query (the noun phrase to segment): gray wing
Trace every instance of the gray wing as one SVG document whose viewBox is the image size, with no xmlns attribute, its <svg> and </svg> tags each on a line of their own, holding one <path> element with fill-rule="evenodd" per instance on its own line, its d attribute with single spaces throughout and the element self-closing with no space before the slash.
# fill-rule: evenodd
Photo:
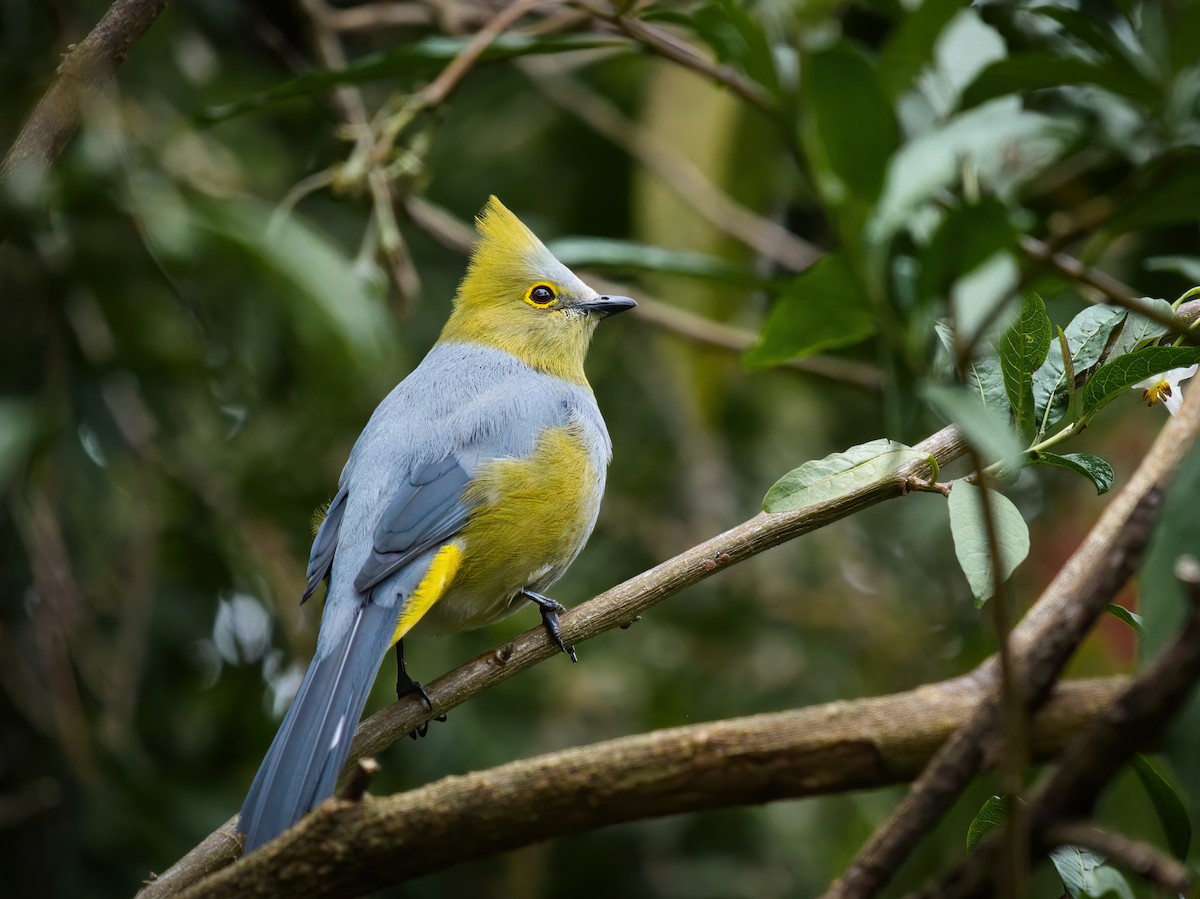
<svg viewBox="0 0 1200 899">
<path fill-rule="evenodd" d="M 383 513 L 376 528 L 371 552 L 356 576 L 353 587 L 363 594 L 418 556 L 453 536 L 466 525 L 470 510 L 464 502 L 464 495 L 470 478 L 455 455 L 450 456 L 421 468 L 402 481 Z"/>
<path fill-rule="evenodd" d="M 301 605 L 314 593 L 321 581 L 328 577 L 337 545 L 339 531 L 346 506 L 347 488 L 343 485 L 330 503 L 324 519 L 315 536 L 306 573 L 307 585 L 301 599 Z"/>
</svg>

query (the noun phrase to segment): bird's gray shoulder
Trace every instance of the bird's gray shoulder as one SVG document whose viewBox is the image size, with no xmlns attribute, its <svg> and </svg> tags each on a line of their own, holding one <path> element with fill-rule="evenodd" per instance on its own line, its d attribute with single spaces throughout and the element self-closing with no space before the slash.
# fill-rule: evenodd
<svg viewBox="0 0 1200 899">
<path fill-rule="evenodd" d="M 528 456 L 544 428 L 574 425 L 581 430 L 598 465 L 605 466 L 611 455 L 611 443 L 591 389 L 538 372 L 505 350 L 474 344 L 449 342 L 436 345 L 418 366 L 380 403 L 355 445 L 343 475 L 343 482 L 359 468 L 412 469 L 455 454 L 469 471 L 488 458 Z"/>
</svg>

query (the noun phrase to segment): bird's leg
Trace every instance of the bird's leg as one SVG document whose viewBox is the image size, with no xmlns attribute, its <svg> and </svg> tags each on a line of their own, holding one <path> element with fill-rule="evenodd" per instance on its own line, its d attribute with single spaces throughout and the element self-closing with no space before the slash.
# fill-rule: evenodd
<svg viewBox="0 0 1200 899">
<path fill-rule="evenodd" d="M 574 664 L 578 661 L 574 646 L 565 645 L 560 630 L 558 619 L 558 614 L 567 610 L 563 605 L 548 597 L 524 587 L 519 593 L 538 606 L 540 611 L 544 626 L 551 638 L 564 653 L 568 654 Z"/>
<path fill-rule="evenodd" d="M 422 684 L 414 679 L 408 674 L 405 663 L 402 640 L 395 644 L 397 667 L 396 694 L 398 700 L 414 692 L 418 694 L 425 703 L 431 713 L 434 708 L 430 697 Z M 415 740 L 418 736 L 423 737 L 428 733 L 429 721 L 427 720 L 408 735 Z M 442 714 L 433 719 L 443 723 L 446 719 L 446 715 Z"/>
</svg>

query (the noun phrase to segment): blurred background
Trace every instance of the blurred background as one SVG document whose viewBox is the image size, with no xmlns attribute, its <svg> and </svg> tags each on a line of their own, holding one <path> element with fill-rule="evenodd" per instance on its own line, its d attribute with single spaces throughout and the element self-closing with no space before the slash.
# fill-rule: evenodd
<svg viewBox="0 0 1200 899">
<path fill-rule="evenodd" d="M 614 461 L 596 534 L 553 595 L 571 606 L 757 513 L 770 484 L 798 464 L 884 435 L 913 443 L 945 424 L 922 405 L 919 389 L 937 369 L 933 322 L 944 315 L 958 276 L 999 246 L 1009 248 L 1021 290 L 1038 289 L 1061 326 L 1095 293 L 1019 253 L 1018 235 L 1037 235 L 1122 279 L 1142 295 L 1173 300 L 1200 280 L 1196 16 L 1188 3 L 978 4 L 776 0 L 635 4 L 626 21 L 607 3 L 543 4 L 470 71 L 437 109 L 396 117 L 462 46 L 504 4 L 466 0 L 326 4 L 323 0 L 176 0 L 140 41 L 50 175 L 4 197 L 0 267 L 0 850 L 6 895 L 126 896 L 235 813 L 312 650 L 321 604 L 298 606 L 315 510 L 332 497 L 344 458 L 375 405 L 435 341 L 465 263 L 461 231 L 493 192 L 576 269 L 623 284 L 645 307 L 598 329 L 588 371 L 614 440 Z M 557 657 L 456 709 L 423 740 L 392 746 L 372 790 L 384 793 L 564 747 L 670 726 L 902 690 L 967 671 L 992 651 L 995 641 L 955 562 L 942 497 L 923 493 L 881 505 L 725 571 L 581 648 L 579 666 Z M 646 822 L 556 841 L 424 878 L 387 895 L 807 897 L 825 888 L 902 794 L 899 788 Z M 70 43 L 79 41 L 107 9 L 103 0 L 0 0 L 0 145 L 9 146 Z M 840 246 L 859 269 L 884 268 L 872 301 L 821 345 L 743 357 L 808 260 Z M 1034 600 L 1107 502 L 1085 480 L 1045 468 L 1005 488 L 1033 529 L 1033 551 L 1014 579 L 1019 607 Z M 1121 601 L 1146 613 L 1151 648 L 1170 633 L 1183 608 L 1168 573 L 1176 552 L 1200 543 L 1193 509 L 1200 469 L 1194 458 L 1172 498 L 1150 564 Z M 1121 486 L 1167 417 L 1128 393 L 1071 446 L 1107 457 Z M 530 609 L 479 632 L 411 643 L 409 670 L 426 681 L 538 622 Z M 902 871 L 892 893 L 913 887 L 963 847 L 967 825 L 996 783 L 983 776 Z M 1140 654 L 1136 633 L 1114 619 L 1103 624 L 1073 664 L 1076 675 L 1132 671 Z M 1124 778 L 1105 800 L 1102 814 L 1136 836 L 1162 841 L 1146 796 Z M 368 175 L 353 142 L 390 114 L 400 132 Z M 367 711 L 393 698 L 390 659 Z M 975 228 L 982 208 L 999 210 L 1007 232 Z M 691 48 L 701 72 L 665 57 L 672 46 Z M 1036 895 L 1057 896 L 1061 886 L 1043 871 Z M 346 64 L 353 74 L 338 89 L 325 73 Z M 1178 772 L 1193 799 L 1197 777 L 1186 764 Z M 857 90 L 864 65 L 880 88 Z M 955 209 L 938 232 L 936 209 Z"/>
</svg>

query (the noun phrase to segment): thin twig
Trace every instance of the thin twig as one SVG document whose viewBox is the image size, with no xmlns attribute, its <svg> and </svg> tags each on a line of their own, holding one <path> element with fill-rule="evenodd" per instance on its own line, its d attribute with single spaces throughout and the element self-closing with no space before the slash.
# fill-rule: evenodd
<svg viewBox="0 0 1200 899">
<path fill-rule="evenodd" d="M 376 30 L 387 27 L 423 25 L 433 24 L 435 18 L 434 11 L 429 4 L 418 2 L 387 2 L 367 3 L 347 8 L 334 7 L 321 0 L 303 0 L 306 10 L 312 19 L 326 29 L 338 32 L 366 30 Z"/>
<path fill-rule="evenodd" d="M 759 336 L 753 332 L 715 321 L 670 304 L 638 288 L 635 295 L 639 305 L 635 313 L 641 320 L 662 331 L 700 345 L 729 351 L 740 354 L 756 345 Z M 858 390 L 877 395 L 883 390 L 883 375 L 877 367 L 857 360 L 823 356 L 812 356 L 787 361 L 779 366 L 821 377 Z M 608 293 L 629 293 L 629 288 L 611 280 L 588 273 L 584 279 L 596 289 Z"/>
<path fill-rule="evenodd" d="M 552 60 L 527 58 L 518 61 L 517 67 L 531 77 L 532 83 L 560 108 L 576 117 L 630 155 L 719 230 L 744 243 L 761 256 L 795 272 L 804 271 L 823 255 L 822 251 L 777 223 L 752 211 L 720 189 L 691 161 L 666 146 L 644 127 L 628 118 L 613 104 L 568 75 Z"/>
<path fill-rule="evenodd" d="M 340 37 L 324 25 L 323 13 L 329 9 L 323 0 L 300 0 L 302 6 L 313 25 L 313 42 L 319 59 L 326 68 L 332 71 L 341 71 L 346 68 L 347 62 Z M 354 128 L 366 128 L 369 118 L 361 91 L 353 85 L 340 84 L 333 87 L 332 95 L 340 117 L 344 123 Z"/>
<path fill-rule="evenodd" d="M 1188 323 L 1169 313 L 1163 312 L 1151 304 L 1139 298 L 1131 287 L 1063 252 L 1054 252 L 1045 243 L 1027 235 L 1020 237 L 1019 247 L 1030 258 L 1043 263 L 1070 279 L 1094 289 L 1113 303 L 1138 314 L 1168 328 L 1174 334 L 1195 338 L 1197 333 L 1189 330 Z"/>
<path fill-rule="evenodd" d="M 358 759 L 349 776 L 337 794 L 338 798 L 343 801 L 356 802 L 363 798 L 371 781 L 381 769 L 380 764 L 373 758 Z"/>
<path fill-rule="evenodd" d="M 999 693 L 1000 725 L 1005 738 L 999 766 L 1004 793 L 1008 796 L 1007 814 L 1002 826 L 1008 856 L 998 875 L 1005 893 L 1015 899 L 1023 895 L 1028 877 L 1027 825 L 1022 796 L 1028 754 L 1026 744 L 1027 711 L 1023 695 L 1023 685 L 1015 674 L 1010 641 L 1011 629 L 1007 591 L 1002 564 L 1002 549 L 997 531 L 994 503 L 982 458 L 972 446 L 969 453 L 977 481 L 992 576 L 992 596 L 988 604 L 997 646 L 996 656 L 1000 675 Z"/>
<path fill-rule="evenodd" d="M 1191 875 L 1185 866 L 1152 845 L 1102 828 L 1093 823 L 1080 821 L 1057 824 L 1047 829 L 1045 839 L 1048 846 L 1072 845 L 1092 850 L 1105 856 L 1133 873 L 1173 894 L 1182 894 L 1190 890 L 1192 882 Z"/>
<path fill-rule="evenodd" d="M 580 5 L 598 18 L 614 25 L 628 36 L 658 55 L 685 68 L 692 70 L 709 80 L 727 87 L 751 105 L 771 116 L 777 112 L 775 103 L 763 88 L 734 68 L 713 62 L 698 49 L 675 35 L 659 27 L 624 14 L 611 3 L 580 2 Z"/>
<path fill-rule="evenodd" d="M 504 8 L 481 28 L 442 71 L 421 93 L 423 104 L 426 109 L 441 106 L 477 61 L 480 56 L 497 37 L 534 8 L 547 2 L 547 0 L 517 0 Z"/>
</svg>

